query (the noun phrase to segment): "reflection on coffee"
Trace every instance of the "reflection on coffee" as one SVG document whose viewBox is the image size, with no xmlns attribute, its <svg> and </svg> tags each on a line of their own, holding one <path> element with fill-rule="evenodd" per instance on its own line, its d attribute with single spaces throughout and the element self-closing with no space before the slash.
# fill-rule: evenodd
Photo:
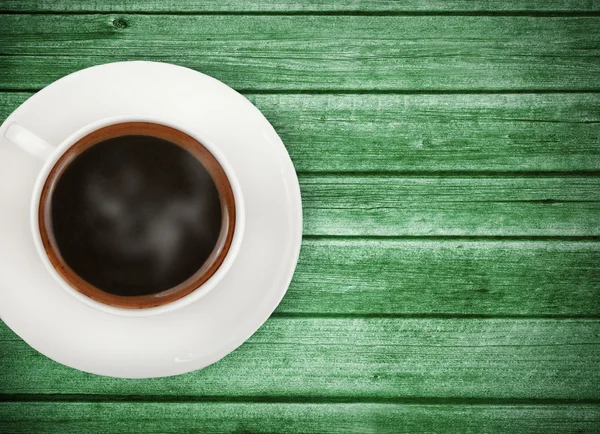
<svg viewBox="0 0 600 434">
<path fill-rule="evenodd" d="M 222 227 L 222 207 L 215 182 L 203 164 L 191 152 L 164 139 L 142 135 L 126 135 L 99 142 L 78 155 L 66 168 L 56 182 L 50 204 L 51 226 L 56 245 L 63 260 L 80 277 L 102 291 L 121 296 L 137 296 L 158 293 L 174 287 L 183 282 L 199 270 L 215 249 Z"/>
</svg>

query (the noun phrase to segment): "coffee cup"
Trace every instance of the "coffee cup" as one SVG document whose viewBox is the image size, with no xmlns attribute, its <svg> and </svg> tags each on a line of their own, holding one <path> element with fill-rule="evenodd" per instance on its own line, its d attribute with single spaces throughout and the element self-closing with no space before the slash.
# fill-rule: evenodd
<svg viewBox="0 0 600 434">
<path fill-rule="evenodd" d="M 47 270 L 65 291 L 93 308 L 116 315 L 137 316 L 153 315 L 178 309 L 196 301 L 214 289 L 230 269 L 239 250 L 244 231 L 244 212 L 242 192 L 238 181 L 226 159 L 210 139 L 190 128 L 170 120 L 141 116 L 120 116 L 101 120 L 84 126 L 55 147 L 22 125 L 13 122 L 6 130 L 5 137 L 28 153 L 45 161 L 33 189 L 30 215 L 33 240 L 37 251 Z"/>
</svg>

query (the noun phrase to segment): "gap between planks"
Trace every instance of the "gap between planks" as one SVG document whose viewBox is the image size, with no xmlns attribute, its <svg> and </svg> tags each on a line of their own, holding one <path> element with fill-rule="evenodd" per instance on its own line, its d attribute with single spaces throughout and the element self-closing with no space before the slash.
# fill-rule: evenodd
<svg viewBox="0 0 600 434">
<path fill-rule="evenodd" d="M 480 319 L 487 320 L 506 319 L 529 320 L 555 320 L 560 321 L 565 319 L 580 320 L 600 320 L 600 315 L 579 315 L 573 314 L 569 315 L 559 314 L 543 314 L 539 315 L 531 314 L 467 314 L 449 313 L 415 314 L 393 313 L 341 313 L 319 312 L 279 312 L 275 311 L 271 316 L 272 318 L 291 319 L 298 318 L 309 319 Z"/>
<path fill-rule="evenodd" d="M 446 398 L 424 397 L 400 397 L 342 396 L 250 396 L 204 396 L 182 395 L 171 396 L 163 395 L 116 395 L 94 394 L 0 394 L 0 402 L 47 402 L 110 403 L 126 402 L 167 403 L 203 403 L 207 402 L 230 403 L 315 404 L 342 404 L 355 403 L 425 405 L 548 405 L 589 404 L 596 405 L 600 404 L 600 399 L 590 399 L 502 398 Z"/>
<path fill-rule="evenodd" d="M 590 242 L 600 241 L 600 236 L 562 236 L 558 235 L 538 236 L 486 235 L 471 236 L 469 235 L 435 235 L 431 236 L 425 235 L 407 235 L 403 236 L 381 235 L 313 235 L 305 234 L 302 241 L 307 241 L 311 240 L 318 241 L 345 241 L 354 242 L 359 241 L 374 242 L 418 241 L 476 241 L 487 242 L 494 241 L 498 242 L 517 241 L 539 242 L 552 241 L 569 241 Z"/>
<path fill-rule="evenodd" d="M 115 0 L 91 0 L 84 3 L 60 0 L 45 1 L 33 0 L 4 0 L 3 9 L 12 11 L 35 12 L 81 12 L 85 10 L 93 12 L 139 11 L 151 13 L 229 13 L 310 13 L 325 14 L 338 13 L 361 14 L 403 14 L 407 13 L 424 14 L 462 13 L 577 13 L 600 12 L 598 4 L 585 0 L 571 0 L 567 2 L 559 0 L 509 0 L 502 2 L 474 2 L 466 0 L 443 1 L 437 0 L 420 1 L 366 0 L 347 2 L 330 2 L 322 0 L 312 0 L 308 2 L 300 2 L 293 0 L 269 0 L 261 2 L 247 2 L 243 0 L 209 0 L 201 2 L 193 0 L 180 0 L 176 2 L 149 0 L 133 0 L 126 2 Z"/>
<path fill-rule="evenodd" d="M 280 89 L 256 89 L 234 88 L 235 91 L 242 94 L 247 97 L 255 95 L 304 95 L 308 96 L 315 95 L 421 95 L 425 96 L 446 95 L 530 95 L 546 94 L 550 95 L 561 94 L 595 94 L 600 93 L 600 88 L 596 89 L 450 89 L 425 89 L 421 90 L 401 89 L 289 89 L 284 88 Z M 41 87 L 21 88 L 0 88 L 0 93 L 36 93 L 46 86 Z M 0 53 L 0 58 L 6 57 L 6 58 L 18 56 L 17 55 Z M 18 54 L 19 57 L 39 57 L 36 55 Z M 594 121 L 583 123 L 598 123 Z"/>
<path fill-rule="evenodd" d="M 115 11 L 104 10 L 100 11 L 90 10 L 66 11 L 41 10 L 37 11 L 19 10 L 0 10 L 0 14 L 10 15 L 103 15 L 111 13 L 120 14 L 155 16 L 212 16 L 216 15 L 227 16 L 357 16 L 380 17 L 428 17 L 432 16 L 467 17 L 571 17 L 600 17 L 600 11 L 536 11 L 532 10 L 486 11 L 366 11 L 353 10 L 341 11 L 332 10 L 328 11 L 151 11 L 137 10 Z"/>
</svg>

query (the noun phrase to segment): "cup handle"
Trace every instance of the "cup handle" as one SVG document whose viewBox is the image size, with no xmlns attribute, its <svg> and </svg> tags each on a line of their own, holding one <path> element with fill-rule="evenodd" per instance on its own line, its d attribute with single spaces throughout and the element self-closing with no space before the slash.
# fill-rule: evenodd
<svg viewBox="0 0 600 434">
<path fill-rule="evenodd" d="M 30 154 L 44 160 L 48 160 L 56 148 L 46 141 L 22 126 L 14 122 L 10 124 L 5 132 L 5 137 L 11 142 Z"/>
</svg>

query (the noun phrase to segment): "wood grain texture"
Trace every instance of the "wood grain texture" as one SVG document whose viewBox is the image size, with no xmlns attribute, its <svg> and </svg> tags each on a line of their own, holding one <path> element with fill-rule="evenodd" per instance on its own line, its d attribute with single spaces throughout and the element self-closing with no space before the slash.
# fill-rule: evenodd
<svg viewBox="0 0 600 434">
<path fill-rule="evenodd" d="M 35 90 L 76 69 L 111 61 L 139 59 L 173 62 L 210 74 L 241 90 L 268 117 L 282 137 L 301 176 L 306 237 L 292 287 L 275 314 L 246 344 L 210 368 L 183 376 L 148 380 L 122 380 L 89 375 L 60 365 L 37 353 L 0 322 L 0 400 L 18 400 L 0 404 L 0 432 L 595 432 L 600 425 L 600 239 L 600 147 L 600 2 L 581 0 L 468 1 L 464 0 L 241 1 L 153 0 L 72 2 L 63 0 L 3 0 L 0 10 L 14 12 L 0 16 L 0 90 Z M 0 119 L 12 111 L 29 92 L 0 93 Z"/>
<path fill-rule="evenodd" d="M 267 116 L 283 139 L 298 170 L 303 172 L 366 171 L 436 172 L 441 171 L 559 171 L 600 169 L 600 94 L 426 95 L 264 95 L 248 94 L 248 98 Z"/>
<path fill-rule="evenodd" d="M 44 433 L 48 434 L 113 433 L 189 433 L 193 432 L 212 433 L 339 433 L 399 433 L 436 432 L 453 433 L 508 432 L 547 433 L 551 432 L 570 433 L 593 432 L 600 423 L 600 406 L 588 404 L 576 405 L 453 405 L 345 403 L 335 404 L 243 403 L 127 403 L 84 402 L 76 403 L 13 402 L 0 405 L 1 430 L 16 434 Z"/>
<path fill-rule="evenodd" d="M 299 263 L 294 278 L 286 296 L 277 310 L 277 314 L 293 314 L 422 315 L 525 315 L 600 316 L 600 242 L 519 241 L 415 240 L 304 240 Z"/>
<path fill-rule="evenodd" d="M 305 175 L 300 178 L 303 204 L 305 235 L 374 236 L 600 236 L 600 177 L 484 177 L 452 177 L 332 176 Z"/>
<path fill-rule="evenodd" d="M 533 12 L 590 12 L 600 10 L 598 2 L 586 0 L 488 0 L 484 1 L 456 0 L 405 0 L 401 1 L 387 0 L 356 0 L 335 2 L 323 0 L 271 0 L 265 1 L 225 0 L 221 1 L 215 0 L 136 0 L 124 2 L 119 0 L 95 0 L 83 2 L 75 2 L 67 0 L 3 0 L 1 9 L 5 11 L 32 12 L 176 12 L 198 13 L 211 12 L 283 12 L 287 13 L 300 12 L 317 12 L 321 13 L 336 12 L 508 12 L 514 11 Z"/>
<path fill-rule="evenodd" d="M 344 95 L 274 94 L 265 95 L 246 93 L 247 97 L 264 113 L 282 138 L 298 171 L 305 173 L 336 172 L 382 172 L 435 173 L 447 171 L 486 171 L 505 172 L 528 171 L 600 171 L 600 94 L 570 94 L 434 95 L 430 94 L 412 95 Z M 32 93 L 28 92 L 0 92 L 0 119 L 4 119 Z"/>
<path fill-rule="evenodd" d="M 71 15 L 28 15 L 11 14 L 0 16 L 0 89 L 30 89 L 44 86 L 66 74 L 85 67 L 113 61 L 139 59 L 164 61 L 187 66 L 213 76 L 238 89 L 371 90 L 592 90 L 600 88 L 600 17 L 450 16 L 324 16 L 121 15 L 117 14 Z"/>
<path fill-rule="evenodd" d="M 0 394 L 74 394 L 80 399 L 89 394 L 117 395 L 131 397 L 141 395 L 191 397 L 274 397 L 280 400 L 300 398 L 306 401 L 328 398 L 346 399 L 451 398 L 524 399 L 600 399 L 600 321 L 563 319 L 484 319 L 320 318 L 272 318 L 241 347 L 219 362 L 203 370 L 181 376 L 141 380 L 122 380 L 86 374 L 58 364 L 37 353 L 4 326 L 0 328 Z"/>
</svg>

